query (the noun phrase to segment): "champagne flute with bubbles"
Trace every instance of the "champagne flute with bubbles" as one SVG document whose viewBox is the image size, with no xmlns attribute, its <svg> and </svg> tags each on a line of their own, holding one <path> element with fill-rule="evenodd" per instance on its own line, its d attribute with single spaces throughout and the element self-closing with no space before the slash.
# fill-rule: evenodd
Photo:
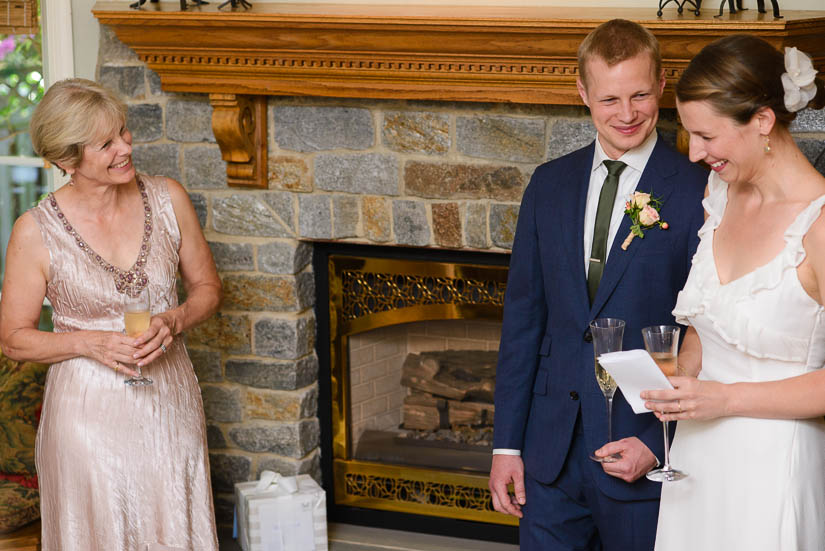
<svg viewBox="0 0 825 551">
<path fill-rule="evenodd" d="M 614 318 L 599 318 L 590 323 L 590 329 L 592 337 L 596 380 L 605 398 L 606 403 L 608 428 L 607 441 L 612 442 L 612 404 L 617 385 L 614 379 L 600 364 L 598 359 L 600 355 L 610 352 L 621 351 L 625 321 Z M 621 455 L 617 454 L 601 457 L 591 454 L 590 458 L 596 461 L 604 463 L 616 462 L 621 459 Z"/>
<path fill-rule="evenodd" d="M 150 301 L 148 287 L 136 293 L 131 292 L 126 295 L 124 307 L 124 322 L 126 334 L 132 337 L 137 337 L 149 328 L 151 316 L 150 309 Z M 141 372 L 141 367 L 136 365 L 138 375 L 130 377 L 124 380 L 124 383 L 129 386 L 136 386 L 149 385 L 153 384 L 152 379 L 143 376 Z"/>
<path fill-rule="evenodd" d="M 642 328 L 642 332 L 645 348 L 654 360 L 661 371 L 667 376 L 674 376 L 678 374 L 677 362 L 680 330 L 679 326 L 661 325 Z M 647 473 L 647 478 L 654 481 L 665 482 L 678 481 L 689 475 L 672 467 L 670 463 L 669 449 L 670 445 L 669 440 L 668 422 L 663 420 L 664 440 L 664 464 L 661 468 L 653 470 Z"/>
</svg>

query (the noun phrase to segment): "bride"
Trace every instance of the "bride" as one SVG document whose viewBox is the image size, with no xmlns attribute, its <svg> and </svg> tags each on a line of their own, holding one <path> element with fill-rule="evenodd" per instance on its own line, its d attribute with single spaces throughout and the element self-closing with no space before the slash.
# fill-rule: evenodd
<svg viewBox="0 0 825 551">
<path fill-rule="evenodd" d="M 825 181 L 795 144 L 788 128 L 801 108 L 825 106 L 825 89 L 806 54 L 789 47 L 784 56 L 765 41 L 749 35 L 734 35 L 710 43 L 693 59 L 676 86 L 677 106 L 684 127 L 690 134 L 690 160 L 703 161 L 711 168 L 704 204 L 706 216 L 690 275 L 673 311 L 678 322 L 689 325 L 680 354 L 680 368 L 690 376 L 671 377 L 675 390 L 644 391 L 642 397 L 661 420 L 679 420 L 671 453 L 672 465 L 690 474 L 682 481 L 663 484 L 656 547 L 659 551 L 700 550 L 825 550 L 825 369 L 825 215 Z"/>
</svg>

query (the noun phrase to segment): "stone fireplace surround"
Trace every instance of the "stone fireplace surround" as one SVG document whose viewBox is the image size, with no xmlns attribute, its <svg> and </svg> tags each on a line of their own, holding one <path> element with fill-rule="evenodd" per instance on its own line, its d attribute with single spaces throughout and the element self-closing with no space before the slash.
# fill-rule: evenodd
<svg viewBox="0 0 825 551">
<path fill-rule="evenodd" d="M 233 483 L 257 478 L 263 468 L 288 474 L 307 473 L 321 479 L 318 362 L 315 352 L 315 290 L 311 262 L 313 241 L 357 243 L 507 253 L 511 247 L 520 196 L 535 166 L 588 143 L 595 133 L 584 109 L 574 105 L 540 105 L 525 99 L 512 103 L 468 97 L 403 99 L 410 95 L 342 98 L 323 94 L 271 95 L 266 102 L 266 189 L 243 189 L 227 186 L 227 166 L 212 129 L 213 104 L 206 93 L 167 92 L 159 74 L 116 37 L 112 27 L 102 25 L 98 65 L 98 80 L 122 94 L 129 106 L 129 124 L 134 136 L 134 162 L 140 171 L 174 177 L 187 187 L 218 265 L 225 292 L 225 300 L 217 316 L 185 336 L 201 384 L 207 416 L 210 454 L 218 522 L 225 526 L 232 522 Z M 803 111 L 792 129 L 797 139 L 819 169 L 825 173 L 825 113 Z M 664 109 L 660 129 L 673 140 L 677 129 L 674 110 Z"/>
</svg>

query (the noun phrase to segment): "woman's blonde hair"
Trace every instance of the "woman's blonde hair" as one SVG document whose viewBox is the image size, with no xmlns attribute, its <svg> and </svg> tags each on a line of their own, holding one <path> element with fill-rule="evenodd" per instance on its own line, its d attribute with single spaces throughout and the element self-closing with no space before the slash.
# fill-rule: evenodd
<svg viewBox="0 0 825 551">
<path fill-rule="evenodd" d="M 30 133 L 35 153 L 61 168 L 65 174 L 64 168 L 73 168 L 81 163 L 83 156 L 84 146 L 99 141 L 117 131 L 126 123 L 127 107 L 115 93 L 92 81 L 78 78 L 72 78 L 53 83 L 35 109 L 30 124 Z"/>
</svg>

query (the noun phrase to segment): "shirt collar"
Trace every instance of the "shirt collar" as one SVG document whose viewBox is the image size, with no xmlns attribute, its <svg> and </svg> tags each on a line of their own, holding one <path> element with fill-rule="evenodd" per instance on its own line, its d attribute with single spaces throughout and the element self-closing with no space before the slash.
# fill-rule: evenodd
<svg viewBox="0 0 825 551">
<path fill-rule="evenodd" d="M 655 147 L 657 140 L 657 132 L 655 128 L 640 146 L 626 152 L 618 159 L 626 164 L 637 172 L 642 173 Z M 599 169 L 604 160 L 610 160 L 601 145 L 597 135 L 595 142 L 595 149 L 591 171 L 594 172 Z"/>
</svg>

